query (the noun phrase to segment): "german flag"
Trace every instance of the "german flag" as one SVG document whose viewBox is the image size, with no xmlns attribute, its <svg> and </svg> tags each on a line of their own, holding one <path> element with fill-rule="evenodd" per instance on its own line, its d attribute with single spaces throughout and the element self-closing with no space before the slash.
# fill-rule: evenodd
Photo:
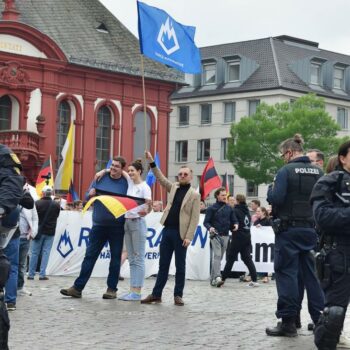
<svg viewBox="0 0 350 350">
<path fill-rule="evenodd" d="M 210 157 L 204 169 L 201 177 L 200 186 L 201 200 L 205 200 L 211 191 L 220 187 L 221 187 L 221 180 L 218 174 L 217 173 L 215 168 L 213 159 Z"/>
<path fill-rule="evenodd" d="M 92 198 L 87 202 L 83 210 L 84 214 L 90 206 L 96 201 L 100 201 L 115 217 L 116 219 L 123 215 L 128 211 L 137 207 L 145 203 L 145 199 L 129 196 L 119 196 L 105 195 L 101 195 Z"/>
<path fill-rule="evenodd" d="M 36 183 L 36 192 L 41 199 L 42 195 L 42 189 L 46 186 L 50 186 L 52 189 L 54 185 L 51 157 L 51 155 L 43 164 L 40 171 L 39 172 Z"/>
</svg>

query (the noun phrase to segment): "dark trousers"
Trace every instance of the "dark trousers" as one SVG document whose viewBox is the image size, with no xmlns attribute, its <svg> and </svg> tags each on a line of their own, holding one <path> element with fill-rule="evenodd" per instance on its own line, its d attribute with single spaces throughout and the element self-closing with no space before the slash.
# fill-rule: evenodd
<svg viewBox="0 0 350 350">
<path fill-rule="evenodd" d="M 100 226 L 94 225 L 89 235 L 89 241 L 79 276 L 74 282 L 74 286 L 77 290 L 82 291 L 89 279 L 95 265 L 96 261 L 104 246 L 108 241 L 110 250 L 110 256 L 109 273 L 107 279 L 107 287 L 113 290 L 117 290 L 117 286 L 120 270 L 120 263 L 123 244 L 124 236 L 124 230 L 123 226 Z"/>
<path fill-rule="evenodd" d="M 350 300 L 350 246 L 339 246 L 335 249 L 332 249 L 328 255 L 327 260 L 330 266 L 331 273 L 330 274 L 330 278 L 328 284 L 322 285 L 324 289 L 325 295 L 325 306 L 340 306 L 346 309 Z M 345 268 L 349 269 L 345 274 Z"/>
<path fill-rule="evenodd" d="M 165 227 L 162 231 L 162 237 L 160 245 L 159 272 L 158 273 L 156 283 L 153 289 L 152 294 L 157 297 L 161 297 L 162 293 L 167 281 L 168 277 L 169 269 L 173 253 L 175 253 L 175 264 L 176 268 L 175 281 L 174 296 L 183 296 L 183 291 L 185 283 L 186 258 L 187 248 L 183 247 L 183 243 L 178 229 L 170 228 Z"/>
<path fill-rule="evenodd" d="M 295 317 L 300 310 L 299 274 L 304 282 L 307 290 L 308 299 L 309 303 L 313 305 L 313 310 L 311 316 L 314 322 L 318 320 L 320 313 L 324 306 L 324 296 L 315 272 L 314 260 L 310 252 L 316 246 L 317 236 L 314 230 L 301 228 L 289 228 L 289 229 L 276 235 L 275 240 L 275 259 L 274 264 L 278 297 L 277 308 L 276 314 L 277 318 L 288 318 Z"/>
<path fill-rule="evenodd" d="M 233 235 L 231 242 L 227 251 L 227 255 L 225 267 L 222 276 L 224 280 L 229 277 L 234 263 L 238 258 L 238 254 L 240 254 L 242 260 L 247 267 L 249 271 L 252 281 L 257 282 L 257 275 L 255 266 L 251 256 L 251 240 L 250 235 L 241 235 L 237 237 L 234 237 L 235 233 Z"/>
</svg>

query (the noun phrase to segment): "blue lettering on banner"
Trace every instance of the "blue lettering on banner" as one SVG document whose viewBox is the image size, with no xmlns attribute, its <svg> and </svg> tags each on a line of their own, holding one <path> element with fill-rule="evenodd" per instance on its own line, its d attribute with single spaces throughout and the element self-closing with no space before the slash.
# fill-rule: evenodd
<svg viewBox="0 0 350 350">
<path fill-rule="evenodd" d="M 151 248 L 155 248 L 159 245 L 161 241 L 162 234 L 161 232 L 154 243 L 153 244 L 153 239 L 155 238 L 157 233 L 155 229 L 151 228 L 147 228 L 148 232 L 151 232 L 151 235 L 146 238 L 149 244 L 150 249 Z"/>
<path fill-rule="evenodd" d="M 105 250 L 107 251 L 102 251 L 100 254 L 99 258 L 102 259 L 110 259 L 111 257 L 110 250 Z"/>
<path fill-rule="evenodd" d="M 57 250 L 60 255 L 64 258 L 66 258 L 73 250 L 73 246 L 68 232 L 65 230 L 63 234 L 61 236 L 57 246 Z"/>
<path fill-rule="evenodd" d="M 87 246 L 89 241 L 89 235 L 91 231 L 91 228 L 87 227 L 81 227 L 79 238 L 78 245 L 78 247 L 81 247 L 83 241 L 85 244 L 85 246 Z"/>
<path fill-rule="evenodd" d="M 193 246 L 195 245 L 198 238 L 200 239 L 201 248 L 203 249 L 204 248 L 207 241 L 208 235 L 208 230 L 206 230 L 204 237 L 203 235 L 202 228 L 201 226 L 197 226 L 196 233 L 195 231 L 194 237 L 191 244 Z"/>
<path fill-rule="evenodd" d="M 150 260 L 159 259 L 160 253 L 158 252 L 146 252 L 145 257 L 146 259 Z"/>
</svg>

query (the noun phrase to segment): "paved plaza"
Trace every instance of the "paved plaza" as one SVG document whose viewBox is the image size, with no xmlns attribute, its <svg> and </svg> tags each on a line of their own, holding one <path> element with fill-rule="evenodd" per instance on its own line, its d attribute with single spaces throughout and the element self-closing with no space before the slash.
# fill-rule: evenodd
<svg viewBox="0 0 350 350">
<path fill-rule="evenodd" d="M 305 303 L 302 314 L 302 327 L 297 338 L 273 338 L 265 335 L 265 327 L 276 323 L 274 315 L 276 300 L 275 283 L 262 284 L 256 288 L 251 288 L 236 279 L 229 279 L 222 288 L 211 288 L 208 281 L 186 281 L 184 299 L 186 306 L 180 307 L 173 305 L 172 290 L 175 278 L 170 277 L 163 295 L 163 303 L 158 305 L 143 305 L 137 303 L 114 300 L 103 300 L 102 295 L 105 290 L 105 278 L 91 278 L 84 292 L 82 299 L 73 299 L 62 296 L 59 292 L 60 288 L 72 286 L 74 277 L 50 277 L 50 281 L 26 281 L 26 287 L 33 292 L 33 296 L 22 296 L 17 298 L 17 310 L 10 313 L 11 327 L 9 346 L 11 350 L 67 350 L 165 349 L 292 349 L 305 350 L 314 349 L 312 333 L 306 329 L 309 318 Z M 148 278 L 143 295 L 150 293 L 156 279 Z M 119 295 L 127 290 L 129 280 L 119 282 Z M 350 335 L 350 323 L 348 318 L 345 330 Z"/>
</svg>

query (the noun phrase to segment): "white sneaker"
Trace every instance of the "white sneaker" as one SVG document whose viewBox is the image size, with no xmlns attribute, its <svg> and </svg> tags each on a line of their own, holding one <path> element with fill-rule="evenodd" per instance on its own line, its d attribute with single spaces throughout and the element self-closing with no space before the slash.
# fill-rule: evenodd
<svg viewBox="0 0 350 350">
<path fill-rule="evenodd" d="M 32 292 L 31 292 L 28 290 L 24 288 L 23 288 L 19 290 L 18 289 L 17 294 L 20 296 L 32 296 Z"/>
<path fill-rule="evenodd" d="M 341 334 L 339 338 L 339 341 L 337 345 L 337 349 L 350 349 L 350 339 Z"/>
<path fill-rule="evenodd" d="M 220 288 L 224 283 L 224 282 L 221 277 L 217 277 L 215 280 L 216 284 L 215 283 L 216 287 Z"/>
<path fill-rule="evenodd" d="M 257 282 L 255 282 L 251 281 L 250 283 L 249 281 L 248 287 L 259 287 L 259 283 Z"/>
</svg>

